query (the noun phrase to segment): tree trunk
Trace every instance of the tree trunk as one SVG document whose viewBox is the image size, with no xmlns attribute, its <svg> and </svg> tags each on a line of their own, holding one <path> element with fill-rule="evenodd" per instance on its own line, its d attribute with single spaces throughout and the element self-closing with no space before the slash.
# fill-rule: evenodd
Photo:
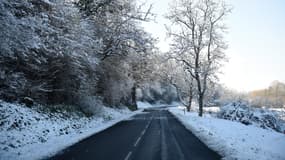
<svg viewBox="0 0 285 160">
<path fill-rule="evenodd" d="M 187 110 L 189 113 L 191 109 L 193 96 L 191 94 L 189 97 L 189 103 L 187 107 Z"/>
<path fill-rule="evenodd" d="M 191 81 L 191 84 L 189 92 L 189 103 L 187 107 L 187 111 L 190 112 L 192 104 L 193 94 L 193 85 Z"/>
<path fill-rule="evenodd" d="M 202 117 L 203 111 L 203 103 L 204 93 L 202 89 L 200 77 L 198 73 L 198 72 L 195 73 L 196 77 L 195 77 L 197 84 L 198 92 L 198 96 L 199 110 L 199 114 L 197 114 L 201 117 Z"/>
<path fill-rule="evenodd" d="M 134 84 L 134 86 L 132 88 L 131 95 L 132 101 L 132 105 L 136 111 L 138 108 L 137 109 L 136 96 L 136 87 L 137 89 L 136 84 Z"/>
<path fill-rule="evenodd" d="M 201 118 L 203 114 L 203 94 L 200 93 L 198 97 L 199 105 L 199 114 L 198 114 Z"/>
</svg>

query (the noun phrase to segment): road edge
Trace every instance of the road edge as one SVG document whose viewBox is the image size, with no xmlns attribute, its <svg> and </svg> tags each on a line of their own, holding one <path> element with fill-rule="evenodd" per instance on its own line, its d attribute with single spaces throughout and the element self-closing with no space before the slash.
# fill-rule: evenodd
<svg viewBox="0 0 285 160">
<path fill-rule="evenodd" d="M 213 145 L 210 143 L 208 142 L 210 141 L 206 140 L 210 138 L 208 137 L 207 136 L 198 134 L 199 131 L 197 131 L 192 127 L 191 126 L 191 125 L 186 122 L 184 122 L 182 118 L 178 115 L 174 113 L 169 109 L 168 108 L 168 112 L 175 117 L 178 121 L 180 123 L 189 131 L 193 134 L 203 143 L 210 149 L 217 153 L 221 156 L 221 159 L 224 159 L 226 157 L 225 152 L 223 152 L 222 148 L 217 148 Z"/>
<path fill-rule="evenodd" d="M 69 143 L 66 145 L 64 145 L 56 150 L 49 152 L 46 153 L 37 158 L 38 159 L 42 159 L 47 160 L 45 159 L 50 159 L 58 154 L 59 154 L 63 152 L 70 147 L 76 144 L 81 142 L 90 137 L 95 135 L 108 129 L 119 123 L 132 117 L 135 115 L 143 112 L 143 109 L 139 109 L 139 110 L 131 112 L 129 115 L 122 116 L 122 117 L 117 119 L 111 120 L 105 124 L 103 124 L 105 125 L 97 128 L 99 129 L 95 131 L 82 137 L 75 140 L 74 141 L 74 142 Z"/>
</svg>

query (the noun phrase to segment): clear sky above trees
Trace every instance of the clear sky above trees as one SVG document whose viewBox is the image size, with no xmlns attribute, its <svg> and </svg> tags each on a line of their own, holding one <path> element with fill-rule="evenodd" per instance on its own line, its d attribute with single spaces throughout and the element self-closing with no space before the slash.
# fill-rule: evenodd
<svg viewBox="0 0 285 160">
<path fill-rule="evenodd" d="M 285 65 L 284 61 L 285 59 L 285 9 L 284 11 L 285 1 L 281 0 L 249 0 L 230 0 L 227 2 L 233 6 L 232 14 L 227 17 L 228 35 L 226 36 L 229 46 L 227 53 L 229 60 L 225 65 L 223 70 L 224 74 L 220 76 L 222 83 L 231 88 L 240 91 L 248 91 L 256 89 L 265 88 L 270 85 L 271 81 L 277 80 L 285 82 L 285 75 L 284 71 Z M 144 25 L 147 30 L 160 39 L 159 48 L 163 51 L 168 51 L 168 43 L 165 37 L 165 29 L 164 24 L 170 24 L 163 16 L 168 10 L 168 4 L 172 0 L 155 1 L 157 0 L 148 0 L 147 2 L 153 4 L 153 12 L 157 14 L 156 23 L 145 23 Z"/>
</svg>

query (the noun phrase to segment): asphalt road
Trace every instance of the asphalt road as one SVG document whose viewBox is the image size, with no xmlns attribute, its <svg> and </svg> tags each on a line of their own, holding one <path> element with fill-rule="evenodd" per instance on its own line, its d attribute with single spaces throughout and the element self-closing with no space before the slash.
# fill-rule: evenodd
<svg viewBox="0 0 285 160">
<path fill-rule="evenodd" d="M 221 159 L 221 156 L 211 150 L 189 131 L 172 115 L 167 111 L 162 108 L 160 109 L 154 109 L 135 116 L 128 120 L 123 121 L 112 127 L 106 130 L 88 138 L 66 149 L 51 159 L 56 160 L 132 160 L 205 160 L 210 160 Z"/>
</svg>

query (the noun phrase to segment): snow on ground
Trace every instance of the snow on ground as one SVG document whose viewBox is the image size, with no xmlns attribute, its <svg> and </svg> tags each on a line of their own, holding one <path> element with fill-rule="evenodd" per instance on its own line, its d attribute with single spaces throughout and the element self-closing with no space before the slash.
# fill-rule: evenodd
<svg viewBox="0 0 285 160">
<path fill-rule="evenodd" d="M 172 106 L 176 106 L 180 104 L 181 103 L 175 102 L 170 103 L 172 104 L 163 104 L 161 103 L 151 104 L 147 102 L 138 101 L 137 104 L 137 105 L 139 109 L 143 109 L 157 107 Z"/>
<path fill-rule="evenodd" d="M 77 115 L 72 115 L 67 117 L 61 113 L 52 113 L 48 114 L 17 104 L 13 104 L 0 101 L 0 159 L 11 159 L 15 160 L 20 159 L 39 159 L 46 158 L 57 153 L 59 151 L 79 141 L 105 129 L 141 111 L 132 112 L 127 109 L 115 109 L 103 107 L 100 115 L 89 118 Z"/>
<path fill-rule="evenodd" d="M 212 106 L 210 107 L 204 107 L 203 110 L 204 112 L 212 114 L 212 113 L 215 114 L 219 112 L 220 111 L 220 107 L 216 106 Z M 194 111 L 198 112 L 199 110 L 198 104 L 194 101 L 193 103 L 192 101 L 191 110 Z M 179 106 L 180 107 L 185 108 L 181 103 L 177 102 L 175 105 L 175 106 Z"/>
<path fill-rule="evenodd" d="M 216 113 L 220 111 L 220 107 L 215 107 L 217 106 L 213 107 L 205 107 L 204 106 L 203 111 L 211 114 L 212 113 Z"/>
<path fill-rule="evenodd" d="M 285 121 L 285 107 L 283 108 L 271 108 L 269 109 L 279 115 L 279 117 Z"/>
<path fill-rule="evenodd" d="M 150 103 L 146 102 L 143 102 L 139 101 L 138 100 L 137 105 L 139 109 L 143 109 L 153 107 Z"/>
<path fill-rule="evenodd" d="M 222 159 L 229 160 L 235 159 L 242 160 L 285 160 L 285 135 L 271 130 L 262 129 L 255 126 L 248 126 L 241 123 L 212 117 L 208 113 L 203 117 L 198 117 L 198 114 L 196 112 L 184 113 L 183 108 L 181 107 L 169 108 L 169 111 L 175 115 L 182 123 L 206 144 L 211 148 L 216 151 L 220 153 L 224 158 Z"/>
</svg>

